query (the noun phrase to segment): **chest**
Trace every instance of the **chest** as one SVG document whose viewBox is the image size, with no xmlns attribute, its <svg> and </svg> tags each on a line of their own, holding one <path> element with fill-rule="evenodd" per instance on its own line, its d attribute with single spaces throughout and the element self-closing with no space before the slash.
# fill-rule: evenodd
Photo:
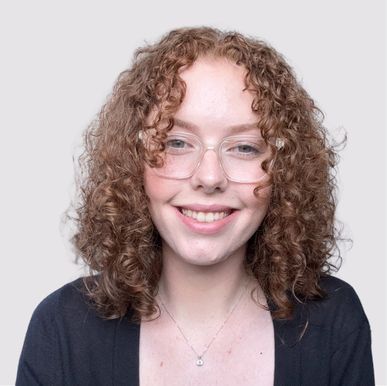
<svg viewBox="0 0 387 386">
<path fill-rule="evenodd" d="M 224 386 L 240 384 L 247 385 L 273 385 L 274 375 L 274 331 L 271 317 L 268 312 L 267 317 L 234 323 L 223 330 L 212 342 L 207 350 L 205 345 L 200 347 L 191 344 L 174 325 L 166 326 L 160 323 L 146 322 L 141 324 L 139 353 L 140 369 L 140 386 L 175 385 L 220 385 Z M 197 354 L 201 355 L 204 350 L 203 365 L 197 366 Z"/>
</svg>

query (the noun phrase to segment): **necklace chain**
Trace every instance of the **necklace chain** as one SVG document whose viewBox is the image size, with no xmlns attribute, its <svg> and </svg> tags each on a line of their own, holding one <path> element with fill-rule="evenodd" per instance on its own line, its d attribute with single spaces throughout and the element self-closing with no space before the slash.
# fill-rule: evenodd
<svg viewBox="0 0 387 386">
<path fill-rule="evenodd" d="M 196 363 L 197 366 L 203 366 L 204 362 L 203 358 L 218 335 L 222 330 L 239 304 L 241 301 L 247 289 L 248 280 L 247 279 L 244 287 L 244 291 L 243 289 L 237 301 L 234 305 L 229 313 L 223 323 L 212 338 L 210 342 L 206 345 L 204 351 L 199 355 L 184 333 L 182 329 L 177 322 L 171 313 L 170 313 L 162 299 L 161 295 L 159 293 L 160 301 L 166 312 L 174 323 L 177 328 L 180 332 L 182 336 L 187 344 L 191 349 L 197 358 Z"/>
</svg>

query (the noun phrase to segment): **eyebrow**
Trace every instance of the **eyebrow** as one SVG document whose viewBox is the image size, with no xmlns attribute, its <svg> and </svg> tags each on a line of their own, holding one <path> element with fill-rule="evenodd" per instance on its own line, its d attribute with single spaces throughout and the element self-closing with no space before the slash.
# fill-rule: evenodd
<svg viewBox="0 0 387 386">
<path fill-rule="evenodd" d="M 249 123 L 234 125 L 227 127 L 228 130 L 232 133 L 236 133 L 247 130 L 255 129 L 259 129 L 258 126 L 258 122 L 254 122 L 256 123 Z M 176 127 L 177 126 L 181 128 L 193 131 L 197 131 L 199 130 L 198 126 L 192 123 L 184 121 L 180 119 L 174 117 L 174 122 Z"/>
</svg>

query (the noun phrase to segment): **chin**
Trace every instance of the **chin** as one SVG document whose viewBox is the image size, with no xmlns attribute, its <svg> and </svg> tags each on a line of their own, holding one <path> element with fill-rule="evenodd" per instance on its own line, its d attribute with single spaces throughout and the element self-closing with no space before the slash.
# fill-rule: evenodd
<svg viewBox="0 0 387 386">
<path fill-rule="evenodd" d="M 222 251 L 217 251 L 213 248 L 208 247 L 204 249 L 200 248 L 195 250 L 193 247 L 190 251 L 185 250 L 181 250 L 177 255 L 183 261 L 188 264 L 196 266 L 210 266 L 219 264 L 227 260 L 237 252 L 232 250 L 230 254 L 229 249 Z"/>
<path fill-rule="evenodd" d="M 194 258 L 189 258 L 185 259 L 186 262 L 192 265 L 201 266 L 205 267 L 206 266 L 210 266 L 215 265 L 223 261 L 221 258 L 207 257 L 200 256 L 202 257 Z"/>
</svg>

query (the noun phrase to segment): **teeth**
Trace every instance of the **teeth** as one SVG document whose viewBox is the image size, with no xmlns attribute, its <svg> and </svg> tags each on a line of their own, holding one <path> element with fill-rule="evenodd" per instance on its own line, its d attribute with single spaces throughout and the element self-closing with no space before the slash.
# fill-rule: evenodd
<svg viewBox="0 0 387 386">
<path fill-rule="evenodd" d="M 230 212 L 199 212 L 193 211 L 186 209 L 182 209 L 181 211 L 185 216 L 190 217 L 198 221 L 199 222 L 206 222 L 208 223 L 216 221 L 224 218 L 230 214 Z"/>
</svg>

